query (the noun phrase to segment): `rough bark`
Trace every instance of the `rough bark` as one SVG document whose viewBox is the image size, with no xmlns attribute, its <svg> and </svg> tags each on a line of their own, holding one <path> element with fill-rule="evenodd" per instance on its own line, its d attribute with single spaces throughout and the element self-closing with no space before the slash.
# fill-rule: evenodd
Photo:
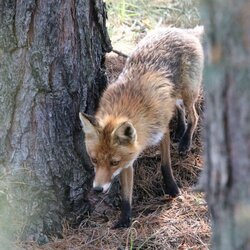
<svg viewBox="0 0 250 250">
<path fill-rule="evenodd" d="M 212 244 L 213 249 L 250 249 L 250 183 L 249 179 L 250 173 L 250 84 L 250 9 L 250 3 L 246 0 L 235 1 L 211 0 L 202 5 L 202 9 L 203 19 L 206 23 L 210 53 L 205 70 L 206 105 L 205 144 L 205 153 L 206 167 L 201 179 L 201 183 L 206 192 L 208 204 L 211 212 L 213 233 Z"/>
<path fill-rule="evenodd" d="M 24 1 L 10 0 L 0 2 L 0 152 L 0 176 L 5 180 L 3 189 L 8 190 L 7 201 L 11 208 L 18 207 L 18 219 L 24 226 L 23 235 L 32 235 L 35 240 L 46 241 L 49 233 L 60 233 L 62 219 L 68 211 L 82 214 L 89 210 L 86 195 L 91 175 L 83 145 L 82 133 L 78 116 L 79 110 L 89 113 L 94 111 L 100 95 L 106 83 L 106 79 L 103 68 L 104 54 L 112 48 L 105 27 L 106 12 L 102 0 L 54 1 L 29 0 Z M 13 216 L 9 211 L 5 209 L 8 216 Z"/>
</svg>

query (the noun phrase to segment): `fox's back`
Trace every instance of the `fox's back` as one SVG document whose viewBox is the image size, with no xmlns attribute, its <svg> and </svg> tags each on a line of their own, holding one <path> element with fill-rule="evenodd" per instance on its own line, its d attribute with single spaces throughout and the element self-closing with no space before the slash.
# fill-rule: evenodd
<svg viewBox="0 0 250 250">
<path fill-rule="evenodd" d="M 203 27 L 197 27 L 193 29 L 166 28 L 155 31 L 144 38 L 140 41 L 134 51 L 128 59 L 120 78 L 127 77 L 132 79 L 136 75 L 142 75 L 146 72 L 164 72 L 177 88 L 185 83 L 185 77 L 193 77 L 197 78 L 197 74 L 201 73 L 203 66 L 203 50 L 200 42 L 203 32 Z M 198 83 L 197 79 L 195 79 Z"/>
</svg>

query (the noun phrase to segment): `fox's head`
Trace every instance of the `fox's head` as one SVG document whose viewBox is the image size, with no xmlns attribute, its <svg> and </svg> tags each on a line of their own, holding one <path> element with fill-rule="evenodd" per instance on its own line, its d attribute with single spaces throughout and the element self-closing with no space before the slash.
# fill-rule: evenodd
<svg viewBox="0 0 250 250">
<path fill-rule="evenodd" d="M 85 142 L 87 151 L 95 170 L 95 176 L 93 184 L 94 191 L 104 192 L 103 193 L 109 190 L 113 178 L 119 174 L 125 168 L 131 166 L 138 155 L 137 136 L 136 130 L 130 121 L 122 118 L 110 118 L 103 120 L 99 120 L 94 117 L 81 113 L 79 115 L 85 135 Z"/>
</svg>

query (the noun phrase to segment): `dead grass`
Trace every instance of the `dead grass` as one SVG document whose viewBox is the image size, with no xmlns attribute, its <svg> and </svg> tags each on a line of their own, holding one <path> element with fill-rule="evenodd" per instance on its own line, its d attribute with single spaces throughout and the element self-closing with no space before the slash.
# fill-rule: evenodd
<svg viewBox="0 0 250 250">
<path fill-rule="evenodd" d="M 176 199 L 172 199 L 164 194 L 162 183 L 162 176 L 160 170 L 160 157 L 158 147 L 148 149 L 139 157 L 135 164 L 135 181 L 133 201 L 133 225 L 128 229 L 112 229 L 113 224 L 118 218 L 120 211 L 118 207 L 119 199 L 116 206 L 109 204 L 107 196 L 101 197 L 90 195 L 90 199 L 93 207 L 93 212 L 83 220 L 78 228 L 74 229 L 64 223 L 63 239 L 53 238 L 52 242 L 43 246 L 39 246 L 34 243 L 23 243 L 21 248 L 31 250 L 56 250 L 81 250 L 85 249 L 94 250 L 100 249 L 109 250 L 150 249 L 154 250 L 167 249 L 209 249 L 209 244 L 211 231 L 207 207 L 203 194 L 193 192 L 192 189 L 197 181 L 203 165 L 201 135 L 200 134 L 202 115 L 194 138 L 192 150 L 187 157 L 180 157 L 177 151 L 178 144 L 172 143 L 171 147 L 172 163 L 174 174 L 179 184 L 182 188 L 182 195 Z M 119 74 L 125 61 L 123 57 L 118 56 L 114 54 L 108 54 L 106 63 L 108 76 L 110 81 L 114 80 Z M 203 107 L 203 99 L 201 96 L 197 107 L 201 114 Z M 172 128 L 175 124 L 175 120 L 172 121 Z M 171 135 L 174 136 L 174 129 Z"/>
<path fill-rule="evenodd" d="M 25 245 L 26 249 L 57 249 L 64 250 L 75 249 L 73 250 L 88 249 L 90 250 L 101 249 L 119 250 L 126 249 L 207 249 L 210 236 L 210 230 L 208 223 L 207 209 L 201 194 L 192 195 L 188 188 L 184 188 L 182 196 L 172 200 L 165 196 L 153 198 L 140 202 L 134 206 L 134 221 L 130 229 L 121 229 L 117 230 L 111 229 L 113 221 L 117 219 L 118 213 L 110 210 L 105 214 L 94 213 L 88 218 L 84 220 L 79 228 L 75 230 L 65 225 L 64 230 L 64 239 L 54 239 L 53 242 L 41 247 L 33 245 Z"/>
<path fill-rule="evenodd" d="M 177 27 L 190 28 L 200 24 L 200 15 L 197 7 L 199 0 L 118 0 L 106 0 L 108 15 L 107 26 L 112 42 L 113 48 L 123 51 L 125 53 L 129 53 L 133 47 L 133 43 L 139 40 L 149 31 L 158 27 L 165 26 L 173 26 Z"/>
</svg>

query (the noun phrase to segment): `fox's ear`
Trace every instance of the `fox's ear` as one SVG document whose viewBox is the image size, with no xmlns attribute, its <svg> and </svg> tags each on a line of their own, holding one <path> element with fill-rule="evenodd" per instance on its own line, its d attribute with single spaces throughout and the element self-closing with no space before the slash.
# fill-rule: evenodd
<svg viewBox="0 0 250 250">
<path fill-rule="evenodd" d="M 97 130 L 96 128 L 97 122 L 95 118 L 95 117 L 85 114 L 80 112 L 79 115 L 79 117 L 81 121 L 83 128 L 84 133 L 89 135 L 96 136 L 97 136 Z"/>
<path fill-rule="evenodd" d="M 115 143 L 118 143 L 123 145 L 132 144 L 135 142 L 137 137 L 136 130 L 132 124 L 129 122 L 127 121 L 122 123 L 112 132 L 112 136 Z"/>
</svg>

